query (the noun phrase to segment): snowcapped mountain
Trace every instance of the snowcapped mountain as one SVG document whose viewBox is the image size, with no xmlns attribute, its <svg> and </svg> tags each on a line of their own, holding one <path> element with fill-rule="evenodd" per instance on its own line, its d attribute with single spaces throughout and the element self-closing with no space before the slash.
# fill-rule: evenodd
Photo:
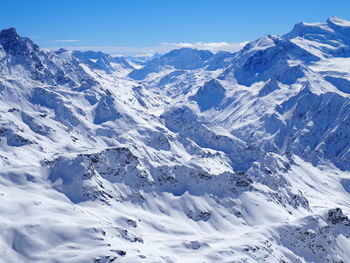
<svg viewBox="0 0 350 263">
<path fill-rule="evenodd" d="M 291 32 L 283 36 L 267 35 L 249 43 L 237 53 L 219 52 L 214 54 L 209 51 L 182 48 L 140 63 L 123 57 L 114 57 L 101 52 L 60 50 L 52 52 L 41 49 L 29 39 L 18 36 L 15 29 L 6 29 L 0 32 L 0 230 L 0 255 L 3 262 L 280 262 L 350 262 L 350 133 L 350 22 L 334 17 L 323 23 L 298 23 Z"/>
<path fill-rule="evenodd" d="M 92 69 L 96 69 L 106 71 L 108 74 L 117 70 L 127 70 L 134 69 L 124 57 L 114 57 L 110 55 L 101 52 L 91 51 L 84 51 L 86 52 L 79 51 L 75 51 L 71 54 L 82 62 L 87 65 Z"/>
</svg>

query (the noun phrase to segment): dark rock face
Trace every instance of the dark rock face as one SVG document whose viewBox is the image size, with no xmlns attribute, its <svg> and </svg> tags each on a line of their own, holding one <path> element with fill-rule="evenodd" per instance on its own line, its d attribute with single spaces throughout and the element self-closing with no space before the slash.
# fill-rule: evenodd
<svg viewBox="0 0 350 263">
<path fill-rule="evenodd" d="M 13 55 L 14 56 L 28 56 L 34 53 L 39 51 L 39 47 L 30 40 L 31 39 L 25 38 L 21 38 L 17 33 L 15 28 L 11 28 L 0 31 L 0 43 L 5 51 L 9 54 Z"/>
<path fill-rule="evenodd" d="M 340 223 L 346 225 L 346 226 L 350 226 L 350 221 L 349 219 L 343 212 L 340 208 L 336 208 L 328 211 L 328 216 L 327 220 L 333 224 L 333 225 L 340 224 Z"/>
<path fill-rule="evenodd" d="M 33 144 L 33 142 L 26 138 L 20 135 L 11 129 L 7 128 L 4 128 L 0 127 L 0 141 L 2 137 L 3 138 L 6 138 L 7 142 L 7 145 L 14 147 L 20 147 L 26 145 Z"/>
</svg>

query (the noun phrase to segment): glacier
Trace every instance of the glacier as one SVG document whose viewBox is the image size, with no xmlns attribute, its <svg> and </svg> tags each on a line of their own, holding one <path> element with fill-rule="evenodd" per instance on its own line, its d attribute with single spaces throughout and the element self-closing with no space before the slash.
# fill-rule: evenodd
<svg viewBox="0 0 350 263">
<path fill-rule="evenodd" d="M 14 28 L 0 30 L 0 262 L 100 262 L 161 262 L 165 263 L 188 262 L 269 262 L 273 263 L 350 262 L 350 57 L 350 22 L 337 17 L 332 17 L 323 23 L 297 23 L 291 31 L 283 36 L 266 35 L 245 45 L 240 51 L 233 53 L 182 48 L 148 58 L 135 58 L 116 56 L 94 51 L 45 50 L 41 48 L 28 38 L 19 36 Z"/>
</svg>

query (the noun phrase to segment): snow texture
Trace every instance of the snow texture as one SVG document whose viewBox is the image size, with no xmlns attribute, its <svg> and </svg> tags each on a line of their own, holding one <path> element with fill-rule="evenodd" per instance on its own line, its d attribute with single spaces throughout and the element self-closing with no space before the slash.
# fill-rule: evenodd
<svg viewBox="0 0 350 263">
<path fill-rule="evenodd" d="M 0 30 L 0 262 L 100 262 L 161 262 L 165 263 L 240 262 L 302 263 L 311 262 L 350 262 L 350 22 L 333 16 L 323 23 L 300 23 L 284 36 L 267 35 L 249 43 L 237 53 L 207 51 L 185 48 L 146 58 L 114 57 L 101 52 L 60 50 L 53 52 L 41 49 L 28 38 L 20 37 L 13 28 Z"/>
</svg>

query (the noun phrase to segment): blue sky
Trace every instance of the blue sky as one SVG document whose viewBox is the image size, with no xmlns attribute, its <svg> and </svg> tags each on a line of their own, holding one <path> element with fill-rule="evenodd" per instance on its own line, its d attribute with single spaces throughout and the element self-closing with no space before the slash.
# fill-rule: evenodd
<svg viewBox="0 0 350 263">
<path fill-rule="evenodd" d="M 232 48 L 236 47 L 233 43 L 253 40 L 265 34 L 283 34 L 291 30 L 294 24 L 301 21 L 310 22 L 317 22 L 324 21 L 331 16 L 337 16 L 350 20 L 350 0 L 344 0 L 270 0 L 266 1 L 260 0 L 129 0 L 16 0 L 1 0 L 0 17 L 0 28 L 15 27 L 20 35 L 29 37 L 42 47 L 54 49 L 60 47 L 66 47 L 84 49 L 99 49 L 111 53 L 144 53 L 158 51 L 162 51 L 179 46 L 198 46 L 213 47 L 230 44 Z"/>
</svg>

